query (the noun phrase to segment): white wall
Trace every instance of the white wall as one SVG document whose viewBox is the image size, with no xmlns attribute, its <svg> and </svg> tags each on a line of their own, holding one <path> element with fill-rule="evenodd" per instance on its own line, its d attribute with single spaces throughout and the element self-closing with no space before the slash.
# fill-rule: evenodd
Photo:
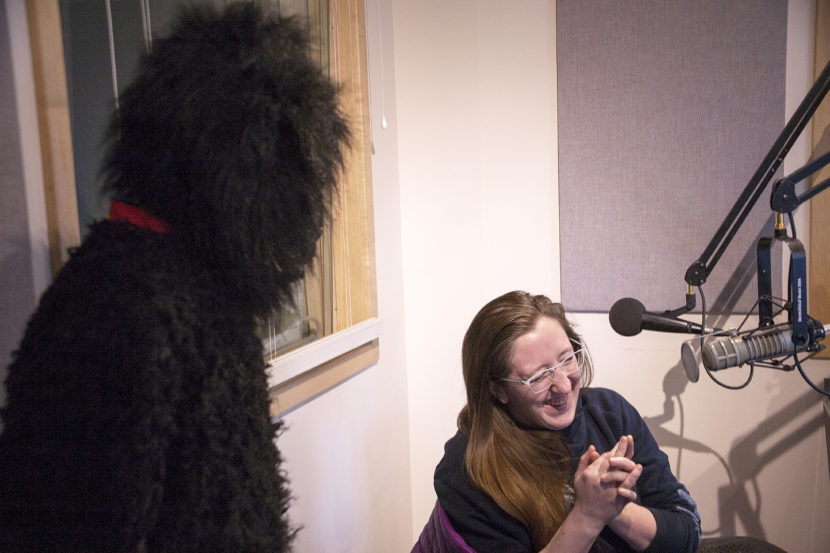
<svg viewBox="0 0 830 553">
<path fill-rule="evenodd" d="M 559 295 L 555 281 L 557 252 L 555 189 L 551 187 L 555 175 L 554 106 L 555 85 L 549 1 L 514 2 L 506 11 L 503 2 L 426 0 L 417 2 L 394 1 L 394 20 L 404 281 L 414 529 L 420 530 L 433 503 L 432 474 L 446 440 L 454 433 L 456 415 L 465 401 L 460 368 L 460 341 L 472 316 L 489 299 L 509 289 L 521 288 Z"/>
<path fill-rule="evenodd" d="M 460 345 L 464 330 L 478 308 L 498 293 L 517 288 L 559 296 L 555 96 L 554 1 L 523 1 L 505 9 L 502 1 L 393 0 L 403 261 L 409 409 L 413 539 L 421 529 L 435 500 L 431 476 L 465 400 L 460 371 Z M 683 337 L 648 332 L 629 339 L 611 331 L 606 314 L 582 314 L 574 317 L 591 346 L 598 369 L 594 385 L 616 388 L 639 408 L 672 461 L 673 466 L 699 503 L 706 535 L 748 534 L 763 537 L 792 552 L 823 553 L 830 538 L 830 484 L 820 398 L 796 375 L 759 369 L 748 389 L 725 391 L 703 375 L 698 383 L 689 383 L 678 361 Z M 789 116 L 812 82 L 812 1 L 790 1 L 787 99 Z M 783 169 L 788 173 L 805 162 L 810 147 L 802 141 L 794 147 Z M 825 361 L 807 363 L 807 370 L 817 382 L 830 375 L 830 365 Z M 743 380 L 747 371 L 738 368 L 722 378 L 733 385 Z M 678 305 L 683 304 L 684 276 L 678 274 Z M 601 260 L 564 260 L 594 264 L 602 271 Z M 797 223 L 803 237 L 806 220 Z"/>
</svg>

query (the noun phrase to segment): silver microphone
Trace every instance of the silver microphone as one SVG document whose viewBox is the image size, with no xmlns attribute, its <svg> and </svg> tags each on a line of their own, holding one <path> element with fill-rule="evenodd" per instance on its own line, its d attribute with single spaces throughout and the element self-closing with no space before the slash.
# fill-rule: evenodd
<svg viewBox="0 0 830 553">
<path fill-rule="evenodd" d="M 715 371 L 739 366 L 745 363 L 767 360 L 783 355 L 787 355 L 806 350 L 810 342 L 794 346 L 792 339 L 792 326 L 766 333 L 749 336 L 730 336 L 711 341 L 703 346 L 701 353 L 703 366 L 709 371 Z M 830 326 L 819 328 L 813 333 L 814 338 L 818 340 L 823 339 L 826 331 L 830 330 Z"/>
</svg>

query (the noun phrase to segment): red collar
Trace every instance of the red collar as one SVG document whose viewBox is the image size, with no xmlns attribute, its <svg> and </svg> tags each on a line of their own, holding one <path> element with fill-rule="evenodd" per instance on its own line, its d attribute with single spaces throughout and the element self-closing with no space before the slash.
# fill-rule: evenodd
<svg viewBox="0 0 830 553">
<path fill-rule="evenodd" d="M 110 207 L 109 218 L 114 221 L 123 221 L 128 222 L 136 226 L 146 228 L 161 233 L 167 233 L 171 231 L 171 227 L 165 222 L 151 215 L 142 209 L 120 201 L 112 201 Z"/>
</svg>

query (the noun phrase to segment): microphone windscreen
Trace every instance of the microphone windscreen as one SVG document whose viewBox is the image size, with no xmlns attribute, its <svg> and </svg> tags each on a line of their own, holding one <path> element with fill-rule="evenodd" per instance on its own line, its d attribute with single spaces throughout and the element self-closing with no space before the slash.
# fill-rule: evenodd
<svg viewBox="0 0 830 553">
<path fill-rule="evenodd" d="M 681 350 L 681 358 L 684 370 L 689 381 L 694 383 L 699 380 L 699 363 L 693 347 L 687 342 L 682 343 Z"/>
<path fill-rule="evenodd" d="M 632 336 L 640 333 L 642 329 L 642 316 L 645 310 L 644 305 L 639 301 L 633 298 L 622 298 L 614 303 L 609 312 L 609 320 L 614 331 L 623 336 Z"/>
</svg>

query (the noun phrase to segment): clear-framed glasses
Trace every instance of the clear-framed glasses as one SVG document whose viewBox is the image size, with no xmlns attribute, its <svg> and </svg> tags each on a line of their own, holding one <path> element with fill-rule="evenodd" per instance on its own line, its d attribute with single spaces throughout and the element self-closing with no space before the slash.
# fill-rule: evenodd
<svg viewBox="0 0 830 553">
<path fill-rule="evenodd" d="M 504 378 L 499 380 L 526 385 L 533 392 L 539 394 L 548 389 L 556 377 L 556 371 L 558 371 L 566 377 L 581 370 L 582 366 L 582 356 L 576 355 L 585 351 L 586 347 L 581 347 L 571 353 L 564 359 L 554 366 L 540 371 L 529 378 L 525 380 L 519 380 Z"/>
</svg>

